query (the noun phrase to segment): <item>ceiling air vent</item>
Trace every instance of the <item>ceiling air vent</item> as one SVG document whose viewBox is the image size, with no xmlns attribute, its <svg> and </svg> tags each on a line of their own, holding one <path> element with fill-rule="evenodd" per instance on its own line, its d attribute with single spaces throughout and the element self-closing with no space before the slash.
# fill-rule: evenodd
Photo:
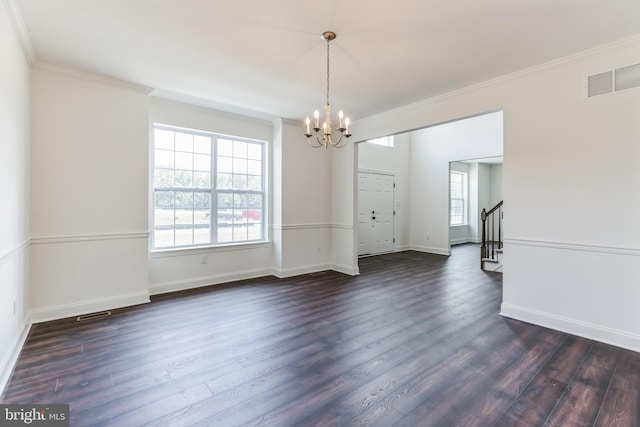
<svg viewBox="0 0 640 427">
<path fill-rule="evenodd" d="M 588 77 L 588 97 L 592 97 L 609 93 L 613 92 L 613 72 L 611 71 L 600 73 L 601 74 L 592 75 Z"/>
<path fill-rule="evenodd" d="M 640 64 L 636 64 L 614 70 L 588 76 L 587 81 L 587 97 L 593 97 L 632 88 L 640 87 Z"/>
<path fill-rule="evenodd" d="M 636 87 L 640 87 L 640 64 L 636 64 L 615 70 L 615 91 L 619 91 L 622 90 Z"/>
</svg>

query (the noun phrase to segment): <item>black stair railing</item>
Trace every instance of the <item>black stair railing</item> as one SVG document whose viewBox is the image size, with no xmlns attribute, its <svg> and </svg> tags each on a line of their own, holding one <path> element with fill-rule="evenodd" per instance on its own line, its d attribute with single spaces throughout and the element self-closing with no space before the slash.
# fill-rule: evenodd
<svg viewBox="0 0 640 427">
<path fill-rule="evenodd" d="M 481 213 L 482 227 L 481 263 L 482 268 L 482 260 L 487 259 L 497 259 L 497 250 L 502 248 L 502 211 L 503 201 L 501 201 L 488 211 L 484 207 Z M 496 229 L 496 223 L 497 225 L 497 232 Z"/>
</svg>

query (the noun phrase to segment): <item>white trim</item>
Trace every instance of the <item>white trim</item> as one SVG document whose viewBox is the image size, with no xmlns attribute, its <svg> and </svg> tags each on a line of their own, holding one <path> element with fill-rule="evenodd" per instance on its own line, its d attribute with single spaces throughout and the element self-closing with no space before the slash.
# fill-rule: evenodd
<svg viewBox="0 0 640 427">
<path fill-rule="evenodd" d="M 47 307 L 31 310 L 30 317 L 32 323 L 37 323 L 77 316 L 104 310 L 108 310 L 142 304 L 150 302 L 149 294 L 148 290 L 131 293 L 106 297 Z"/>
<path fill-rule="evenodd" d="M 628 349 L 633 351 L 640 352 L 640 336 L 617 330 L 604 327 L 590 323 L 580 321 L 563 316 L 559 316 L 506 303 L 502 303 L 500 315 L 522 321 L 557 330 L 590 339 Z"/>
<path fill-rule="evenodd" d="M 257 269 L 255 270 L 249 270 L 238 272 L 220 274 L 173 281 L 163 282 L 149 285 L 149 295 L 155 295 L 186 290 L 204 287 L 232 282 L 236 281 L 268 276 L 272 274 L 272 270 L 268 269 Z"/>
<path fill-rule="evenodd" d="M 29 64 L 32 65 L 37 61 L 34 49 L 21 12 L 20 8 L 17 3 L 17 0 L 3 0 L 7 14 L 13 28 L 16 37 Z"/>
<path fill-rule="evenodd" d="M 20 333 L 16 335 L 13 341 L 8 348 L 0 364 L 0 396 L 3 396 L 16 364 L 18 360 L 19 356 L 28 336 L 32 324 L 25 319 L 22 323 Z"/>
<path fill-rule="evenodd" d="M 325 223 L 309 223 L 307 224 L 284 224 L 272 227 L 275 229 L 285 230 L 293 230 L 310 229 L 331 228 L 333 224 Z"/>
<path fill-rule="evenodd" d="M 333 263 L 335 264 L 331 264 L 330 269 L 337 272 L 348 275 L 355 276 L 360 274 L 358 265 L 354 266 L 343 264 L 337 264 Z"/>
<path fill-rule="evenodd" d="M 634 35 L 634 36 L 580 52 L 509 74 L 488 80 L 483 82 L 426 99 L 367 117 L 353 122 L 354 126 L 361 126 L 365 125 L 369 122 L 379 121 L 380 119 L 395 115 L 405 111 L 409 111 L 433 104 L 445 99 L 453 97 L 507 81 L 557 67 L 578 59 L 585 58 L 623 46 L 627 44 L 632 44 L 640 41 L 640 35 Z M 493 111 L 489 111 L 481 114 L 491 113 Z M 403 131 L 404 133 L 412 129 L 408 129 Z"/>
<path fill-rule="evenodd" d="M 29 242 L 30 241 L 26 240 L 25 241 L 13 248 L 0 253 L 0 265 L 2 265 L 6 262 L 12 257 L 18 253 L 23 251 L 29 246 Z"/>
<path fill-rule="evenodd" d="M 331 224 L 331 228 L 338 229 L 354 230 L 354 226 L 351 224 Z"/>
<path fill-rule="evenodd" d="M 187 247 L 182 248 L 160 249 L 153 250 L 149 254 L 149 259 L 166 258 L 182 256 L 204 255 L 214 253 L 256 249 L 269 248 L 273 245 L 271 241 L 261 241 L 259 242 L 237 242 L 232 244 L 207 246 Z"/>
<path fill-rule="evenodd" d="M 511 245 L 528 246 L 541 247 L 564 250 L 568 250 L 590 252 L 594 252 L 610 254 L 640 256 L 640 249 L 636 248 L 623 247 L 619 246 L 606 246 L 577 242 L 555 241 L 547 241 L 536 239 L 532 239 L 505 237 L 502 243 Z"/>
<path fill-rule="evenodd" d="M 448 249 L 438 248 L 434 247 L 430 247 L 419 245 L 410 245 L 410 249 L 408 250 L 413 250 L 415 251 L 429 253 L 439 255 L 450 256 L 452 252 Z"/>
<path fill-rule="evenodd" d="M 32 67 L 33 69 L 52 73 L 76 79 L 105 85 L 121 89 L 129 90 L 147 95 L 150 95 L 154 89 L 150 87 L 94 73 L 91 73 L 75 69 L 38 61 Z"/>
<path fill-rule="evenodd" d="M 273 271 L 273 275 L 279 278 L 286 278 L 308 274 L 315 273 L 328 270 L 331 270 L 331 265 L 324 263 L 316 264 L 299 267 L 284 269 L 276 269 Z"/>
<path fill-rule="evenodd" d="M 77 235 L 59 236 L 50 236 L 34 237 L 30 240 L 32 245 L 67 243 L 93 241 L 115 240 L 126 239 L 148 239 L 150 232 L 132 232 L 130 233 L 118 233 L 96 234 Z"/>
<path fill-rule="evenodd" d="M 289 230 L 312 229 L 326 228 L 347 229 L 354 229 L 353 225 L 349 224 L 323 223 L 308 223 L 306 224 L 279 224 L 271 225 L 272 228 L 278 230 Z"/>
</svg>

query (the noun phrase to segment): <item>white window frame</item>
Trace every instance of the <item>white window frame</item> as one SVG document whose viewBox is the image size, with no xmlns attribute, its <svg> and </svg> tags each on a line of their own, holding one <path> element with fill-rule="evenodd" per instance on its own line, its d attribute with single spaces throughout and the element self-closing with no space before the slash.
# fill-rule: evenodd
<svg viewBox="0 0 640 427">
<path fill-rule="evenodd" d="M 468 225 L 468 175 L 466 172 L 450 170 L 450 175 L 450 226 L 464 226 Z M 460 222 L 454 220 L 454 205 L 458 201 L 462 203 L 462 217 Z M 462 188 L 454 188 L 458 186 L 454 184 L 454 175 L 460 177 L 461 185 Z M 461 197 L 454 197 L 454 192 L 461 194 Z M 455 215 L 456 218 L 460 218 L 460 215 Z"/>
<path fill-rule="evenodd" d="M 261 140 L 218 134 L 211 132 L 184 128 L 157 123 L 153 123 L 152 128 L 150 193 L 151 191 L 151 213 L 150 217 L 151 231 L 150 243 L 152 252 L 185 249 L 240 245 L 265 242 L 267 234 L 266 225 L 267 202 L 266 198 L 267 142 Z M 190 187 L 178 187 L 175 182 L 173 186 L 156 186 L 156 130 L 161 130 L 210 138 L 210 184 L 208 188 L 197 187 L 195 183 Z M 257 161 L 248 154 L 244 157 L 235 155 L 227 156 L 218 155 L 218 140 L 229 141 L 235 146 L 235 142 L 260 146 L 260 189 L 234 189 L 232 183 L 230 188 L 219 188 L 218 175 L 218 158 L 223 157 L 231 161 L 238 160 Z M 176 244 L 176 230 L 182 229 L 176 223 L 175 211 L 189 211 L 176 207 L 176 194 L 181 192 L 193 193 L 195 198 L 196 193 L 208 195 L 208 208 L 197 209 L 195 199 L 191 208 L 192 222 L 183 228 L 191 228 L 192 238 L 191 244 Z M 156 195 L 160 192 L 173 193 L 173 208 L 174 212 L 173 226 L 169 225 L 164 226 L 173 231 L 173 244 L 157 246 L 156 203 Z M 195 235 L 197 226 L 194 214 L 208 210 L 209 226 L 208 224 L 209 237 L 207 242 L 197 243 Z M 224 208 L 225 212 L 231 212 L 230 218 L 220 217 L 219 196 L 231 193 L 232 205 L 230 209 Z M 234 206 L 236 200 L 240 200 L 244 197 L 259 201 L 260 208 L 251 208 L 248 201 L 238 208 Z M 242 173 L 225 173 L 232 178 L 246 176 L 247 180 L 252 176 L 257 176 L 248 172 Z M 231 231 L 231 240 L 221 238 L 218 233 L 222 229 Z M 246 228 L 246 239 L 236 238 L 235 232 Z M 259 236 L 250 236 L 250 227 L 259 226 Z M 255 211 L 259 211 L 259 221 L 255 221 L 256 216 Z M 173 153 L 179 152 L 174 146 Z M 197 170 L 192 165 L 194 174 Z M 178 169 L 174 163 L 173 170 Z M 172 168 L 157 168 L 168 170 Z"/>
</svg>

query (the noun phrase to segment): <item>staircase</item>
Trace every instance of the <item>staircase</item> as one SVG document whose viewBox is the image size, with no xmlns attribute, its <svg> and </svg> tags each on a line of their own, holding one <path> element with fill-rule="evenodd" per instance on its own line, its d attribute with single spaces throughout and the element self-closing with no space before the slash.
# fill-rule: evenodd
<svg viewBox="0 0 640 427">
<path fill-rule="evenodd" d="M 488 211 L 484 208 L 481 214 L 482 228 L 481 263 L 481 269 L 488 271 L 502 272 L 503 264 L 502 220 L 503 218 L 502 206 L 504 201 L 501 201 Z"/>
</svg>

